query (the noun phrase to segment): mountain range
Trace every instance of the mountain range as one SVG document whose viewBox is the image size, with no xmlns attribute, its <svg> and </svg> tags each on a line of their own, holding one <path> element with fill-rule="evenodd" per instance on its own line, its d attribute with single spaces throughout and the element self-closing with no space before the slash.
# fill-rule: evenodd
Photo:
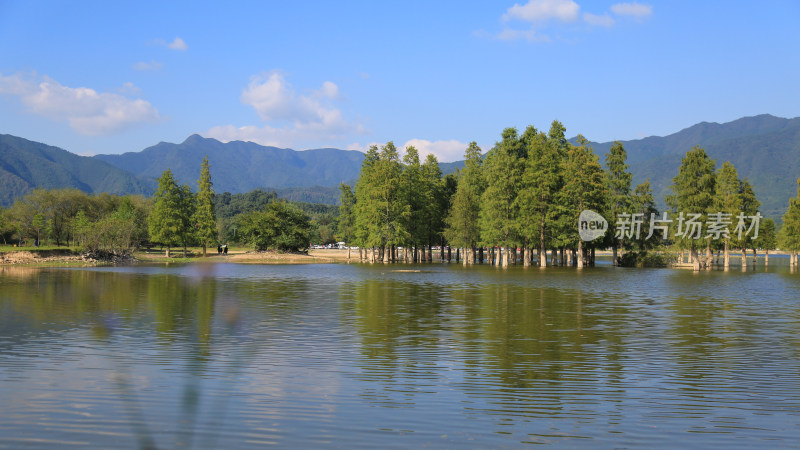
<svg viewBox="0 0 800 450">
<path fill-rule="evenodd" d="M 207 155 L 211 166 L 215 192 L 239 193 L 258 188 L 276 190 L 281 197 L 332 204 L 338 199 L 338 183 L 343 182 L 352 184 L 358 175 L 364 156 L 361 152 L 328 148 L 298 151 L 238 141 L 224 143 L 194 134 L 179 144 L 163 142 L 140 151 L 117 155 L 105 154 L 89 157 L 76 155 L 58 148 L 8 135 L 0 135 L 0 205 L 7 206 L 17 198 L 37 187 L 51 188 L 72 187 L 89 192 L 131 193 L 151 195 L 156 185 L 155 179 L 169 167 L 177 180 L 195 188 L 202 159 Z M 762 204 L 761 211 L 766 217 L 780 218 L 797 189 L 796 179 L 800 174 L 800 118 L 786 119 L 764 114 L 721 124 L 703 122 L 667 136 L 621 141 L 627 151 L 630 170 L 634 175 L 634 185 L 649 179 L 657 200 L 662 204 L 685 153 L 696 145 L 702 146 L 719 165 L 731 160 L 741 176 L 749 178 Z M 602 162 L 613 142 L 591 142 Z M 444 174 L 463 166 L 463 161 L 440 164 Z"/>
</svg>

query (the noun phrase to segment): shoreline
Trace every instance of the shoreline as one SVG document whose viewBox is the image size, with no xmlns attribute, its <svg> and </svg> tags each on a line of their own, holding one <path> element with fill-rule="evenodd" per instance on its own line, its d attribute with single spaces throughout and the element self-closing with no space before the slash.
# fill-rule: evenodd
<svg viewBox="0 0 800 450">
<path fill-rule="evenodd" d="M 246 264 L 315 264 L 359 262 L 358 251 L 351 251 L 351 259 L 347 260 L 347 249 L 312 249 L 307 253 L 282 253 L 274 251 L 258 252 L 241 249 L 231 250 L 226 256 L 209 252 L 206 257 L 200 256 L 200 249 L 192 248 L 188 257 L 183 257 L 182 249 L 174 249 L 170 258 L 166 257 L 163 251 L 143 250 L 132 253 L 133 258 L 127 265 L 154 263 L 215 263 L 226 262 Z M 27 249 L 0 252 L 0 266 L 57 267 L 89 267 L 115 265 L 112 261 L 97 259 L 80 253 L 73 249 L 62 248 L 45 250 Z M 780 258 L 789 254 L 781 251 L 770 251 L 769 256 Z M 668 268 L 684 269 L 692 267 L 684 263 L 671 266 Z M 598 251 L 597 256 L 611 256 L 611 251 Z M 763 260 L 765 255 L 762 251 L 758 256 L 758 260 Z M 740 258 L 741 253 L 736 253 L 734 258 Z M 752 261 L 752 255 L 748 254 L 748 260 Z M 451 264 L 462 264 L 453 260 Z"/>
</svg>

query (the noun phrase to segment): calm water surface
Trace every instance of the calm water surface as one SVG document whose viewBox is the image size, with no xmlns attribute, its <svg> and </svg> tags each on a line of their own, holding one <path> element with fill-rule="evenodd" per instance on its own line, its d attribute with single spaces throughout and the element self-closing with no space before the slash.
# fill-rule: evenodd
<svg viewBox="0 0 800 450">
<path fill-rule="evenodd" d="M 779 264 L 745 273 L 599 267 L 579 271 L 569 268 L 538 269 L 447 266 L 277 265 L 201 264 L 88 269 L 0 268 L 0 448 L 73 447 L 243 448 L 275 444 L 284 447 L 521 447 L 531 444 L 553 444 L 562 447 L 796 448 L 800 439 L 800 277 Z"/>
</svg>

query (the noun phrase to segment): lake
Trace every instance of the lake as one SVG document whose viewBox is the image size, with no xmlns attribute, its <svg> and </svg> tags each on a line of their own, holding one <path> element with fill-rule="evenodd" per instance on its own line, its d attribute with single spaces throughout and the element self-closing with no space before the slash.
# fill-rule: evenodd
<svg viewBox="0 0 800 450">
<path fill-rule="evenodd" d="M 0 448 L 76 447 L 243 448 L 275 444 L 282 447 L 522 447 L 532 443 L 574 448 L 622 447 L 765 448 L 795 447 L 800 439 L 800 277 L 777 257 L 767 269 L 698 272 L 667 269 L 621 269 L 606 264 L 582 270 L 448 265 L 279 265 L 201 264 L 70 269 L 0 268 Z"/>
</svg>

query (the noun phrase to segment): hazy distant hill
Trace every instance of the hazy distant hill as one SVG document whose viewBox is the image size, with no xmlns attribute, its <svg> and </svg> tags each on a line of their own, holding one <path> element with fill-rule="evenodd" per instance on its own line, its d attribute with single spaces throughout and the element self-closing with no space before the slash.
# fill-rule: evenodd
<svg viewBox="0 0 800 450">
<path fill-rule="evenodd" d="M 153 184 L 140 180 L 130 173 L 97 159 L 76 155 L 65 150 L 10 135 L 0 135 L 0 205 L 8 206 L 17 198 L 36 188 L 75 188 L 91 193 L 107 192 L 118 194 L 133 193 L 151 195 L 153 191 Z"/>
<path fill-rule="evenodd" d="M 703 147 L 712 159 L 716 161 L 718 169 L 726 160 L 732 162 L 741 177 L 748 177 L 762 205 L 760 211 L 767 217 L 780 218 L 788 205 L 788 199 L 797 194 L 797 179 L 800 175 L 800 118 L 788 119 L 766 115 L 747 117 L 723 124 L 703 122 L 664 137 L 649 137 L 639 140 L 621 141 L 628 153 L 630 169 L 634 176 L 634 185 L 649 178 L 657 201 L 663 204 L 664 198 L 670 191 L 671 180 L 677 173 L 682 158 L 695 144 Z M 591 143 L 604 164 L 604 156 L 614 142 Z"/>
<path fill-rule="evenodd" d="M 156 178 L 160 176 L 165 169 L 169 168 L 180 183 L 187 183 L 195 189 L 203 156 L 208 156 L 215 191 L 237 193 L 265 187 L 274 188 L 328 186 L 335 186 L 342 182 L 350 182 L 358 176 L 364 154 L 358 151 L 347 151 L 328 148 L 300 151 L 263 146 L 250 142 L 237 141 L 226 143 L 192 134 L 182 144 L 160 143 L 139 152 L 132 152 L 119 155 L 96 155 L 95 158 L 131 172 L 138 176 Z"/>
</svg>

